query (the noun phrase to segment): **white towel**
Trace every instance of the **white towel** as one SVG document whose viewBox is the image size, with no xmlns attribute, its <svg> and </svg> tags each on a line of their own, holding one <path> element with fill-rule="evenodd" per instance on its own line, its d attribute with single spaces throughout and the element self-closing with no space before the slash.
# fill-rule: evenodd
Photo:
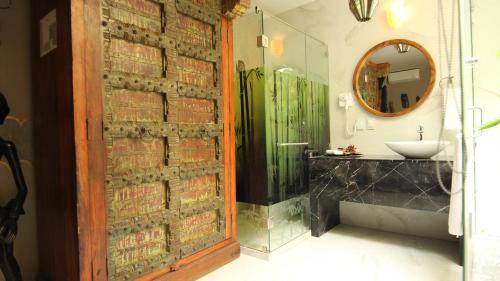
<svg viewBox="0 0 500 281">
<path fill-rule="evenodd" d="M 449 229 L 449 233 L 456 236 L 462 236 L 463 234 L 462 205 L 463 184 L 462 173 L 459 172 L 463 169 L 462 160 L 462 134 L 457 132 L 455 143 L 455 154 L 453 168 L 451 192 L 449 215 L 448 223 Z"/>
<path fill-rule="evenodd" d="M 445 100 L 444 109 L 446 112 L 444 123 L 444 129 L 453 133 L 456 135 L 455 144 L 455 151 L 453 168 L 450 204 L 448 224 L 449 228 L 449 233 L 456 236 L 463 236 L 463 222 L 462 217 L 463 207 L 462 194 L 463 180 L 461 171 L 463 167 L 462 162 L 462 136 L 461 129 L 462 131 L 461 114 L 461 89 L 459 88 L 452 89 L 448 88 L 448 93 Z M 450 87 L 448 83 L 447 87 Z"/>
</svg>

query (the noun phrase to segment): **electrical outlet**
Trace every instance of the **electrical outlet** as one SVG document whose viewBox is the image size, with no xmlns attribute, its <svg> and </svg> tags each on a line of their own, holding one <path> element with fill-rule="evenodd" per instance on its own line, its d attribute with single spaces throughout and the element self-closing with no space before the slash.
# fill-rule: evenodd
<svg viewBox="0 0 500 281">
<path fill-rule="evenodd" d="M 370 118 L 366 120 L 366 129 L 369 130 L 375 130 L 376 125 L 375 124 L 375 120 Z"/>
<path fill-rule="evenodd" d="M 339 95 L 339 107 L 343 108 L 352 106 L 353 105 L 353 101 L 352 98 L 351 93 L 342 93 L 340 94 Z"/>
</svg>

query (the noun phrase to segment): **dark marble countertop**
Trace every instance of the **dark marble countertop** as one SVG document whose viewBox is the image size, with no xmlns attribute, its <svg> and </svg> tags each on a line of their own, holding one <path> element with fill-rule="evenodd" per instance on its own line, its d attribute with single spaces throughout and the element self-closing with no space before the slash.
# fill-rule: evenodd
<svg viewBox="0 0 500 281">
<path fill-rule="evenodd" d="M 418 159 L 406 158 L 402 156 L 398 155 L 370 155 L 348 156 L 340 156 L 324 155 L 319 156 L 314 156 L 309 158 L 315 160 L 319 160 L 323 159 L 328 160 L 336 159 L 341 160 L 356 160 L 385 161 L 392 161 L 425 162 L 429 162 L 431 161 L 434 162 L 438 160 L 434 159 Z M 447 157 L 448 161 L 453 161 L 452 157 Z M 439 161 L 446 161 L 446 159 L 439 159 Z"/>
</svg>

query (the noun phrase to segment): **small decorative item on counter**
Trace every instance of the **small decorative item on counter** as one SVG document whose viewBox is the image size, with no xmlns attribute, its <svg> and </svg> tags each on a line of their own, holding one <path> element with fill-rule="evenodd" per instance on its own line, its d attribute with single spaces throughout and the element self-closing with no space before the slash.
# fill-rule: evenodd
<svg viewBox="0 0 500 281">
<path fill-rule="evenodd" d="M 353 145 L 351 144 L 349 145 L 345 148 L 343 150 L 344 155 L 358 154 L 357 153 L 357 148 Z"/>
<path fill-rule="evenodd" d="M 326 155 L 339 156 L 357 156 L 362 155 L 357 152 L 357 148 L 353 145 L 352 144 L 344 148 L 339 148 L 331 150 L 327 150 L 326 153 Z"/>
</svg>

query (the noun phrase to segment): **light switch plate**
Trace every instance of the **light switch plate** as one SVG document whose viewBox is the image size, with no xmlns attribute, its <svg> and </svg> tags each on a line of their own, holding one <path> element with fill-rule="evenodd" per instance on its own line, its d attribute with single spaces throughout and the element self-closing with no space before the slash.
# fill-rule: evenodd
<svg viewBox="0 0 500 281">
<path fill-rule="evenodd" d="M 53 50 L 57 48 L 57 20 L 56 11 L 57 10 L 53 9 L 40 20 L 40 58 L 47 54 Z"/>
<path fill-rule="evenodd" d="M 364 131 L 366 128 L 366 124 L 365 120 L 359 119 L 357 121 L 356 119 L 355 127 L 356 131 Z"/>
</svg>

